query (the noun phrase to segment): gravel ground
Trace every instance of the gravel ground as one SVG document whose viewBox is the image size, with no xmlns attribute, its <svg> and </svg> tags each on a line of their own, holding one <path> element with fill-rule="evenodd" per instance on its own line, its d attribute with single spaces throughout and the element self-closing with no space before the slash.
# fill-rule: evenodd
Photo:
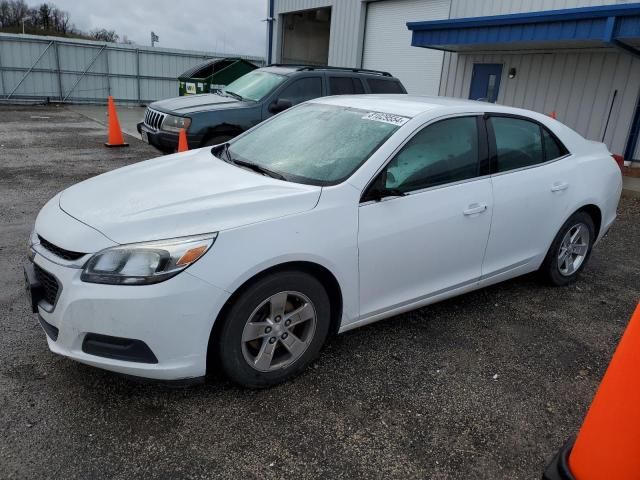
<svg viewBox="0 0 640 480">
<path fill-rule="evenodd" d="M 623 198 L 615 227 L 595 250 L 588 267 L 576 285 L 565 288 L 545 287 L 531 275 L 356 330 L 332 339 L 317 363 L 294 381 L 265 391 L 243 391 L 218 378 L 199 386 L 178 389 L 156 384 L 141 384 L 58 357 L 48 351 L 44 334 L 26 305 L 22 274 L 26 239 L 39 209 L 56 192 L 87 177 L 157 155 L 151 148 L 130 137 L 129 149 L 105 149 L 105 127 L 60 107 L 0 107 L 0 478 L 320 478 L 537 479 L 551 456 L 578 427 L 640 294 L 640 256 L 632 253 L 640 244 L 640 201 Z"/>
</svg>

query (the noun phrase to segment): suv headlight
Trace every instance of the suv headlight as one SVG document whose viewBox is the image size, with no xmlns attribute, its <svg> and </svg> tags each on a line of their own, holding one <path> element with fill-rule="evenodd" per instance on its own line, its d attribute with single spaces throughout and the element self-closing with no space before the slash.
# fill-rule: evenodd
<svg viewBox="0 0 640 480">
<path fill-rule="evenodd" d="M 167 131 L 175 132 L 179 132 L 182 127 L 187 131 L 191 123 L 191 119 L 187 117 L 183 117 L 171 115 L 166 115 L 161 125 L 161 129 Z"/>
<path fill-rule="evenodd" d="M 173 277 L 201 258 L 213 244 L 217 237 L 217 233 L 211 234 L 116 246 L 101 251 L 93 255 L 86 264 L 81 275 L 81 280 L 85 282 L 118 285 L 144 285 L 158 283 Z"/>
</svg>

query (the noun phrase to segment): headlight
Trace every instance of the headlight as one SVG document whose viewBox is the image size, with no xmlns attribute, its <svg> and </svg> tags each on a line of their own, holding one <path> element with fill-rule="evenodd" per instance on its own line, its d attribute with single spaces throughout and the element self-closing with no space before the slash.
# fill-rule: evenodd
<svg viewBox="0 0 640 480">
<path fill-rule="evenodd" d="M 39 242 L 38 238 L 35 232 L 35 229 L 33 229 L 29 237 L 28 241 L 27 252 L 27 256 L 30 261 L 32 261 L 35 257 L 35 250 L 33 249 L 33 245 Z"/>
<path fill-rule="evenodd" d="M 204 235 L 117 246 L 100 251 L 91 257 L 86 264 L 81 276 L 82 281 L 92 283 L 123 285 L 145 285 L 161 282 L 176 275 L 194 263 L 206 253 L 217 237 L 217 233 Z"/>
<path fill-rule="evenodd" d="M 166 131 L 179 132 L 182 127 L 187 131 L 191 123 L 191 119 L 187 117 L 183 117 L 170 115 L 166 115 L 161 125 L 161 129 Z"/>
</svg>

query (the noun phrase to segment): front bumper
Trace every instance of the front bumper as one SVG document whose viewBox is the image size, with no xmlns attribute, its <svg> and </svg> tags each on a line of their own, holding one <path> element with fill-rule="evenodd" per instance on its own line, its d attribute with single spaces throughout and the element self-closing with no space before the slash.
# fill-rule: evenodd
<svg viewBox="0 0 640 480">
<path fill-rule="evenodd" d="M 142 122 L 137 124 L 137 129 L 144 141 L 144 136 L 146 136 L 148 143 L 164 153 L 176 153 L 178 146 L 178 133 L 167 132 L 160 130 L 153 130 L 148 127 Z M 199 148 L 202 140 L 201 136 L 187 134 L 187 141 L 190 149 Z"/>
<path fill-rule="evenodd" d="M 52 309 L 45 301 L 38 304 L 38 312 L 51 351 L 88 365 L 128 375 L 161 380 L 177 380 L 202 377 L 206 374 L 206 366 L 208 342 L 213 323 L 230 294 L 191 275 L 186 271 L 162 283 L 143 286 L 122 286 L 91 284 L 80 281 L 81 270 L 59 265 L 37 253 L 33 262 L 59 280 L 61 291 Z M 105 337 L 107 343 L 114 339 L 137 341 L 133 347 L 139 348 L 141 343 L 145 344 L 156 359 L 155 363 L 142 361 L 138 358 L 122 359 L 116 355 L 105 353 Z M 131 352 L 131 345 L 120 342 L 125 351 Z M 93 343 L 93 350 L 87 348 L 90 339 Z M 58 335 L 50 335 L 53 330 Z"/>
</svg>

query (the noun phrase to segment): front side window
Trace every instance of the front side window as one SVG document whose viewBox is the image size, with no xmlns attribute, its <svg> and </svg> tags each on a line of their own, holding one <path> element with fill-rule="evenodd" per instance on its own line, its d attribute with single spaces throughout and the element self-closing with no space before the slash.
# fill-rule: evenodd
<svg viewBox="0 0 640 480">
<path fill-rule="evenodd" d="M 304 78 L 295 80 L 281 92 L 278 96 L 281 99 L 285 99 L 291 101 L 292 106 L 293 105 L 322 96 L 322 86 L 320 77 L 311 77 L 309 78 Z"/>
<path fill-rule="evenodd" d="M 503 172 L 539 164 L 545 161 L 541 129 L 539 125 L 533 122 L 522 119 L 509 117 L 491 117 L 490 121 L 495 135 L 497 161 L 496 172 Z"/>
<path fill-rule="evenodd" d="M 288 180 L 317 185 L 328 185 L 338 183 L 347 178 L 360 166 L 408 119 L 398 116 L 381 115 L 358 109 L 315 103 L 308 103 L 287 111 L 260 125 L 250 132 L 231 142 L 228 151 L 230 158 L 254 164 L 284 176 Z M 387 117 L 395 117 L 392 123 Z"/>
<path fill-rule="evenodd" d="M 237 79 L 225 87 L 224 91 L 238 95 L 245 99 L 256 101 L 260 100 L 270 93 L 279 85 L 286 80 L 287 77 L 259 70 L 254 70 Z"/>
<path fill-rule="evenodd" d="M 405 193 L 426 188 L 476 177 L 479 171 L 479 148 L 477 122 L 476 117 L 460 117 L 440 121 L 426 127 L 415 135 L 402 149 L 386 168 L 386 188 L 396 190 Z"/>
</svg>

